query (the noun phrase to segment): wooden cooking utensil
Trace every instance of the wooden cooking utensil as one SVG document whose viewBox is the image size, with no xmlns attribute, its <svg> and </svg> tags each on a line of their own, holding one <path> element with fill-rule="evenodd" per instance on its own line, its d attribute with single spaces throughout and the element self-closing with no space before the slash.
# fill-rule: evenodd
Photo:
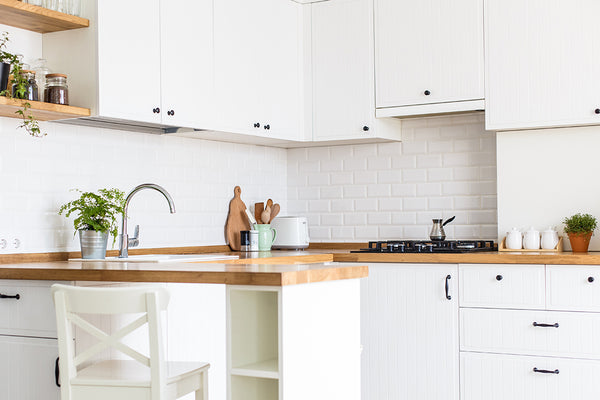
<svg viewBox="0 0 600 400">
<path fill-rule="evenodd" d="M 262 212 L 261 216 L 261 220 L 263 224 L 267 224 L 270 222 L 271 214 L 271 207 L 269 206 L 267 206 L 265 210 Z"/>
<path fill-rule="evenodd" d="M 276 204 L 274 204 L 271 210 L 270 218 L 269 223 L 271 223 L 275 217 L 279 214 L 280 210 L 280 206 L 277 202 Z"/>
<path fill-rule="evenodd" d="M 273 201 L 272 199 L 268 199 L 266 203 L 265 208 L 265 210 L 267 206 L 268 207 L 272 208 L 273 206 Z"/>
<path fill-rule="evenodd" d="M 254 213 L 256 221 L 257 220 L 259 224 L 261 221 L 262 212 L 263 212 L 265 207 L 263 202 L 259 202 L 261 203 L 255 203 Z"/>
<path fill-rule="evenodd" d="M 247 217 L 245 213 L 246 206 L 241 199 L 241 188 L 237 185 L 234 189 L 234 197 L 230 202 L 229 207 L 229 211 L 225 228 L 225 232 L 226 238 L 231 249 L 235 251 L 240 251 L 241 247 L 240 238 L 240 231 L 250 229 L 250 225 Z"/>
</svg>

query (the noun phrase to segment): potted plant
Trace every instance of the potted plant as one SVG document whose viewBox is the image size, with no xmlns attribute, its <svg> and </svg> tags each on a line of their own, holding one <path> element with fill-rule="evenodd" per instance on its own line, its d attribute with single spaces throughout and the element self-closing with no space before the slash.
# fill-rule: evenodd
<svg viewBox="0 0 600 400">
<path fill-rule="evenodd" d="M 118 217 L 122 214 L 125 201 L 125 193 L 117 189 L 99 189 L 97 193 L 89 192 L 84 192 L 78 189 L 73 190 L 80 193 L 79 198 L 65 204 L 60 207 L 59 214 L 64 214 L 68 217 L 75 213 L 76 217 L 73 222 L 74 223 L 75 233 L 79 232 L 82 258 L 87 259 L 105 259 L 108 238 L 109 234 L 113 236 L 113 246 L 118 234 Z"/>
<path fill-rule="evenodd" d="M 584 214 L 578 213 L 564 219 L 563 223 L 565 226 L 564 231 L 568 234 L 571 246 L 573 252 L 587 252 L 592 234 L 597 226 L 597 222 L 596 218 L 589 214 Z"/>
</svg>

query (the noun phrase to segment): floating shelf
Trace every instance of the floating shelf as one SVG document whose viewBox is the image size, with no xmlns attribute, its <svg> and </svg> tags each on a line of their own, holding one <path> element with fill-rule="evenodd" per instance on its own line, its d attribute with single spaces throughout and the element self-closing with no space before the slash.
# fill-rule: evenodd
<svg viewBox="0 0 600 400">
<path fill-rule="evenodd" d="M 3 24 L 36 32 L 41 33 L 48 33 L 89 27 L 89 20 L 84 18 L 66 14 L 60 12 L 29 4 L 16 0 L 0 0 L 0 24 Z"/>
<path fill-rule="evenodd" d="M 231 375 L 253 377 L 271 379 L 279 379 L 278 366 L 278 359 L 272 359 L 239 367 L 232 368 Z"/>
<path fill-rule="evenodd" d="M 0 116 L 5 117 L 19 118 L 19 115 L 15 114 L 15 112 L 23 108 L 24 102 L 30 102 L 31 108 L 27 111 L 31 111 L 36 118 L 41 121 L 51 121 L 85 117 L 90 117 L 90 109 L 71 106 L 61 105 L 36 101 L 27 101 L 0 96 Z"/>
</svg>

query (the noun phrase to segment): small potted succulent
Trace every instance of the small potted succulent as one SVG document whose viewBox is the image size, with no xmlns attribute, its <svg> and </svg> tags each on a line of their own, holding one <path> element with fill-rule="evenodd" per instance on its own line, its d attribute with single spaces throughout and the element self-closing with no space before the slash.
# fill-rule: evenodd
<svg viewBox="0 0 600 400">
<path fill-rule="evenodd" d="M 578 213 L 564 219 L 563 223 L 565 226 L 564 230 L 568 235 L 571 244 L 572 252 L 587 252 L 592 235 L 597 226 L 597 219 L 589 214 L 584 214 Z"/>
<path fill-rule="evenodd" d="M 113 238 L 113 246 L 118 234 L 118 220 L 123 211 L 125 199 L 125 193 L 117 189 L 99 189 L 97 193 L 89 192 L 84 192 L 78 189 L 73 190 L 81 194 L 79 198 L 65 204 L 60 207 L 59 214 L 64 214 L 68 217 L 75 213 L 74 225 L 75 233 L 79 232 L 82 258 L 87 259 L 105 259 L 107 244 L 109 233 Z"/>
</svg>

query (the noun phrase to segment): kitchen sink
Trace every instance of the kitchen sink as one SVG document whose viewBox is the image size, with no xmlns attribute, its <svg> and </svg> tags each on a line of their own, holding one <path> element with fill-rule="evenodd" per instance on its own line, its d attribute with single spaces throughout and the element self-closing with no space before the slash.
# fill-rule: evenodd
<svg viewBox="0 0 600 400">
<path fill-rule="evenodd" d="M 111 257 L 107 257 L 104 259 L 71 259 L 68 261 L 99 262 L 99 261 L 106 262 L 149 262 L 153 263 L 168 262 L 190 262 L 213 261 L 217 261 L 239 259 L 239 256 L 235 255 L 205 254 L 149 254 L 147 255 L 133 255 L 126 258 Z"/>
</svg>

